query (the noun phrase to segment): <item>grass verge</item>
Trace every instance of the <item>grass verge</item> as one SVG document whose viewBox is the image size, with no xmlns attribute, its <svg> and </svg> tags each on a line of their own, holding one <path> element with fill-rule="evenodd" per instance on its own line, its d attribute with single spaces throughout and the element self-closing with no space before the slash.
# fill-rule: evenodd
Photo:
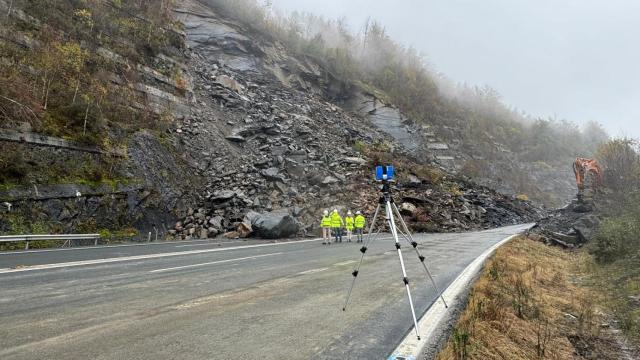
<svg viewBox="0 0 640 360">
<path fill-rule="evenodd" d="M 500 248 L 487 263 L 479 279 L 472 289 L 468 303 L 447 343 L 436 359 L 441 360 L 486 359 L 624 359 L 619 338 L 611 327 L 613 323 L 607 314 L 607 309 L 600 305 L 607 303 L 607 298 L 601 288 L 586 286 L 585 281 L 585 253 L 567 252 L 524 237 L 520 237 Z"/>
</svg>

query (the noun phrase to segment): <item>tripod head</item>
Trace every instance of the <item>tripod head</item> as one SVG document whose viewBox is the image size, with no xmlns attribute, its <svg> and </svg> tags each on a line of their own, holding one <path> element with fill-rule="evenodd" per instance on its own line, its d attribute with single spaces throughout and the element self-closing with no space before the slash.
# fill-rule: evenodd
<svg viewBox="0 0 640 360">
<path fill-rule="evenodd" d="M 388 200 L 393 202 L 393 200 L 391 192 L 391 182 L 386 180 L 381 182 L 382 184 L 380 188 L 382 194 L 380 198 L 380 202 L 383 203 L 387 201 Z"/>
</svg>

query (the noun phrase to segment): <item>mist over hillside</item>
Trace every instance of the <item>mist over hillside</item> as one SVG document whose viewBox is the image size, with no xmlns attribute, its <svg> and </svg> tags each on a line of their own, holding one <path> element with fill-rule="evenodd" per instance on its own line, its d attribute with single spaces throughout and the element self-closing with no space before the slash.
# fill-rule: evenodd
<svg viewBox="0 0 640 360">
<path fill-rule="evenodd" d="M 313 1 L 275 0 L 271 2 L 273 11 L 291 12 L 296 11 L 309 12 L 333 19 L 342 19 L 356 32 L 361 31 L 367 19 L 375 19 L 384 24 L 391 36 L 404 44 L 415 46 L 435 68 L 458 82 L 483 85 L 488 84 L 501 92 L 509 105 L 525 110 L 535 116 L 566 118 L 582 124 L 594 120 L 603 123 L 611 135 L 640 137 L 640 129 L 637 124 L 640 114 L 635 105 L 640 95 L 635 85 L 640 78 L 640 69 L 637 65 L 640 55 L 633 45 L 638 34 L 635 24 L 639 21 L 640 5 L 634 2 L 615 0 L 604 5 L 599 1 L 559 2 L 547 0 L 539 2 L 496 0 L 478 2 L 462 0 L 444 1 L 404 1 L 400 3 L 385 0 L 363 1 Z"/>
</svg>

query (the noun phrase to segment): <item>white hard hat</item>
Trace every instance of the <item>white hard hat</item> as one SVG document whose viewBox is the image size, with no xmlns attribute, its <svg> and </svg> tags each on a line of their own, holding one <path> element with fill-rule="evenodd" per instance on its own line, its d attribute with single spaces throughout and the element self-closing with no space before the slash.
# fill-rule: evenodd
<svg viewBox="0 0 640 360">
<path fill-rule="evenodd" d="M 325 216 L 329 214 L 328 210 L 324 210 L 323 213 Z"/>
<path fill-rule="evenodd" d="M 350 209 L 347 213 L 347 215 L 352 215 L 352 211 L 351 213 Z"/>
<path fill-rule="evenodd" d="M 361 211 L 357 211 L 356 213 L 357 215 L 361 215 L 362 214 Z"/>
<path fill-rule="evenodd" d="M 334 209 L 333 212 L 336 213 L 339 211 L 336 209 Z"/>
</svg>

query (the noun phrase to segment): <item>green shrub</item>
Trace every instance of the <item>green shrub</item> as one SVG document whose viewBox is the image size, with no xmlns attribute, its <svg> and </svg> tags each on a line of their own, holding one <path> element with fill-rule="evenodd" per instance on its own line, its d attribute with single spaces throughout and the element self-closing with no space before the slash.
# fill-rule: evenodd
<svg viewBox="0 0 640 360">
<path fill-rule="evenodd" d="M 12 183 L 20 180 L 26 176 L 27 172 L 27 167 L 20 151 L 3 151 L 0 155 L 0 184 Z"/>
<path fill-rule="evenodd" d="M 362 154 L 365 152 L 366 148 L 366 144 L 363 142 L 359 140 L 356 140 L 352 146 L 354 150 L 361 154 Z"/>
<path fill-rule="evenodd" d="M 636 253 L 640 250 L 640 226 L 637 216 L 627 215 L 622 217 L 606 219 L 600 227 L 596 236 L 591 252 L 595 257 L 598 262 L 605 263 L 611 262 L 617 259 L 631 254 Z"/>
<path fill-rule="evenodd" d="M 640 185 L 639 177 L 640 171 L 640 157 L 636 149 L 638 143 L 634 140 L 626 138 L 613 139 L 603 144 L 598 148 L 597 157 L 601 162 L 605 169 L 605 185 L 615 191 L 624 194 L 628 193 L 629 189 L 638 188 Z"/>
</svg>

